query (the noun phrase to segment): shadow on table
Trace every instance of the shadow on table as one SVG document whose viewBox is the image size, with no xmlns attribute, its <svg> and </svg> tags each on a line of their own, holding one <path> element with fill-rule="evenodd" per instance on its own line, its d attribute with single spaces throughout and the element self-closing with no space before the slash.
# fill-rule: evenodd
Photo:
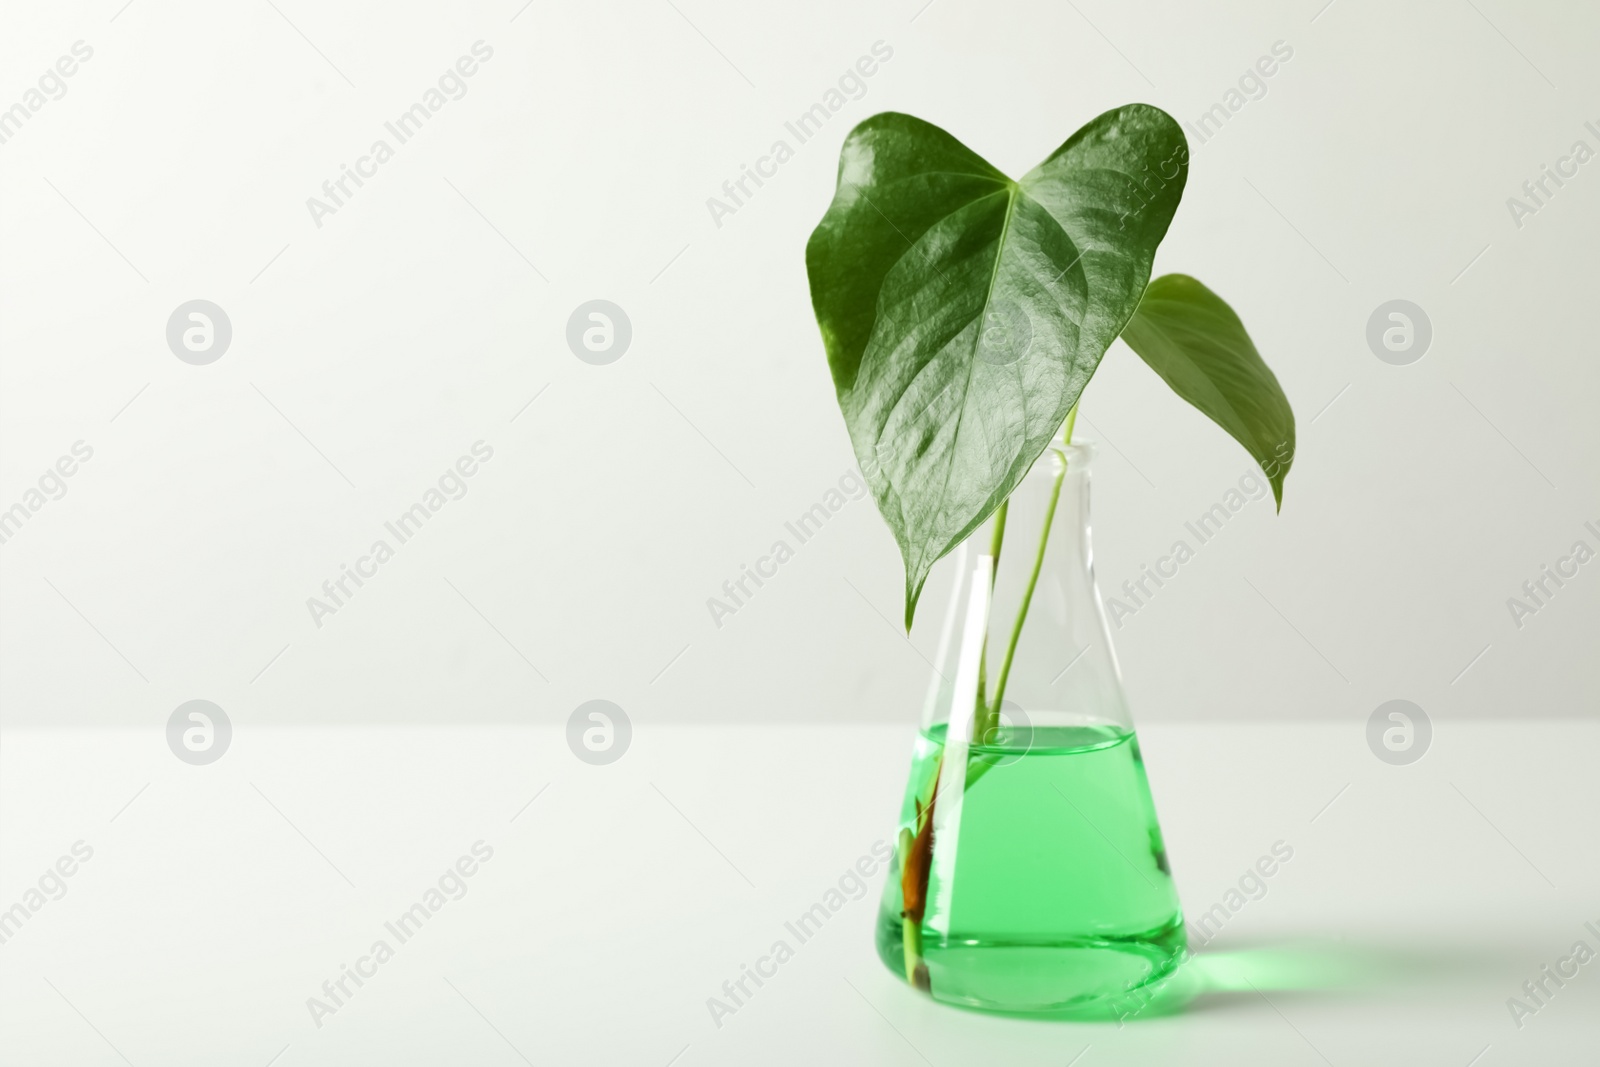
<svg viewBox="0 0 1600 1067">
<path fill-rule="evenodd" d="M 1436 991 L 1464 986 L 1495 987 L 1526 966 L 1531 957 L 1527 946 L 1508 944 L 1447 945 L 1339 942 L 1306 939 L 1239 943 L 1193 952 L 1183 966 L 1146 995 L 1136 990 L 1116 1014 L 1123 1021 L 1167 1015 L 1225 1011 L 1265 1003 L 1276 1011 L 1279 1004 L 1311 1000 L 1352 999 L 1403 992 Z"/>
<path fill-rule="evenodd" d="M 1064 1021 L 1123 1024 L 1175 1015 L 1222 1012 L 1265 1004 L 1277 1011 L 1284 1004 L 1311 1000 L 1358 999 L 1401 992 L 1436 991 L 1459 986 L 1496 987 L 1528 964 L 1529 948 L 1515 945 L 1434 946 L 1419 944 L 1363 944 L 1345 940 L 1289 939 L 1238 943 L 1191 952 L 1183 964 L 1167 978 L 1092 1009 L 1033 1016 Z"/>
</svg>

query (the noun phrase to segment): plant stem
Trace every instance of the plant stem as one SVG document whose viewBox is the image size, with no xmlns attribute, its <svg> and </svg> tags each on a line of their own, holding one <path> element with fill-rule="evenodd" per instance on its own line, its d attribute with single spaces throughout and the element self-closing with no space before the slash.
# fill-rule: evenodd
<svg viewBox="0 0 1600 1067">
<path fill-rule="evenodd" d="M 931 991 L 930 977 L 922 952 L 921 924 L 924 916 L 934 845 L 931 827 L 943 762 L 943 754 L 935 764 L 926 787 L 926 803 L 917 794 L 916 817 L 910 827 L 901 827 L 897 840 L 901 871 L 903 960 L 908 983 L 925 992 Z M 999 710 L 1013 657 L 1038 579 L 1066 471 L 1065 456 L 1061 470 L 1055 479 L 1036 558 L 1004 658 L 993 702 L 987 701 L 984 674 L 987 628 L 984 634 L 984 648 L 980 650 L 978 691 L 975 699 L 973 743 L 982 745 L 992 740 L 991 732 L 999 723 Z M 997 574 L 1008 514 L 1009 499 L 996 510 L 991 543 L 991 590 Z M 960 788 L 965 792 L 995 764 L 987 757 L 972 758 L 970 754 Z M 1063 445 L 1069 445 L 1077 413 L 1076 404 L 1069 412 L 1063 428 Z"/>
<path fill-rule="evenodd" d="M 1008 512 L 1009 498 L 1000 505 L 995 514 L 995 524 L 991 540 L 991 557 L 993 561 L 991 572 L 991 590 L 997 575 Z"/>
<path fill-rule="evenodd" d="M 993 726 L 995 717 L 986 702 L 986 659 L 987 631 L 986 627 L 983 646 L 980 650 L 977 690 L 974 711 L 975 724 L 974 739 L 981 742 L 986 735 L 985 731 Z M 991 539 L 991 593 L 997 577 L 1007 519 L 1009 502 L 1009 497 L 995 513 L 994 526 Z"/>
<path fill-rule="evenodd" d="M 1042 568 L 1052 526 L 1067 468 L 1066 460 L 1063 453 L 1061 468 L 1054 482 L 1032 571 L 1024 593 L 997 679 L 995 695 L 990 705 L 997 715 L 1003 697 L 1016 648 Z M 1063 431 L 1063 445 L 1070 444 L 1078 407 L 1074 405 L 1068 414 Z"/>
<path fill-rule="evenodd" d="M 903 954 L 907 984 L 916 985 L 918 969 L 922 963 L 920 929 L 920 916 L 913 917 L 908 910 L 903 910 L 902 918 Z M 915 862 L 913 833 L 902 827 L 898 836 L 899 854 L 902 866 Z M 903 885 L 902 890 L 903 897 L 907 895 Z"/>
</svg>

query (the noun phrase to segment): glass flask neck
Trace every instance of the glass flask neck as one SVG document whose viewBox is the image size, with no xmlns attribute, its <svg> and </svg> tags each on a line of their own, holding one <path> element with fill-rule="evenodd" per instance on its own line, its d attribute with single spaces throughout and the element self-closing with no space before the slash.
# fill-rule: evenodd
<svg viewBox="0 0 1600 1067">
<path fill-rule="evenodd" d="M 1089 516 L 1090 471 L 1094 454 L 1093 445 L 1056 443 L 1047 449 L 1000 510 L 953 553 L 954 581 L 924 717 L 924 730 L 977 744 L 1009 745 L 1043 728 L 1086 728 L 1120 735 L 1132 727 L 1102 602 L 1094 581 Z"/>
</svg>

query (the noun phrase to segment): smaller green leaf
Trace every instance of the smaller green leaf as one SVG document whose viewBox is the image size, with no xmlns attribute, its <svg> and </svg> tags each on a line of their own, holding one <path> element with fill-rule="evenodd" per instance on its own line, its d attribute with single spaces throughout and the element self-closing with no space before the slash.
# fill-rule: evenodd
<svg viewBox="0 0 1600 1067">
<path fill-rule="evenodd" d="M 1177 393 L 1239 441 L 1262 468 L 1272 487 L 1277 505 L 1281 509 L 1283 484 L 1294 458 L 1295 430 L 1293 411 L 1275 376 L 1260 356 L 1236 313 L 1218 296 L 1193 277 L 1171 273 L 1150 282 L 1134 314 L 1121 333 L 1122 339 Z"/>
</svg>

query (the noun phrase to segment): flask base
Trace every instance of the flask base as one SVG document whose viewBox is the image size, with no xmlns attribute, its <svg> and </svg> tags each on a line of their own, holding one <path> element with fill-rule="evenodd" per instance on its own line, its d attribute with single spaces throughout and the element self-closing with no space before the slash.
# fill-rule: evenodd
<svg viewBox="0 0 1600 1067">
<path fill-rule="evenodd" d="M 1151 988 L 1172 975 L 1185 958 L 1186 939 L 1180 914 L 1162 929 L 1142 936 L 1111 939 L 1073 938 L 1046 941 L 967 937 L 937 938 L 923 933 L 920 958 L 926 969 L 927 992 L 939 1002 L 996 1012 L 1118 1019 L 1138 1011 L 1153 998 Z M 903 981 L 906 977 L 903 925 L 899 916 L 880 915 L 877 942 L 879 958 Z"/>
</svg>

